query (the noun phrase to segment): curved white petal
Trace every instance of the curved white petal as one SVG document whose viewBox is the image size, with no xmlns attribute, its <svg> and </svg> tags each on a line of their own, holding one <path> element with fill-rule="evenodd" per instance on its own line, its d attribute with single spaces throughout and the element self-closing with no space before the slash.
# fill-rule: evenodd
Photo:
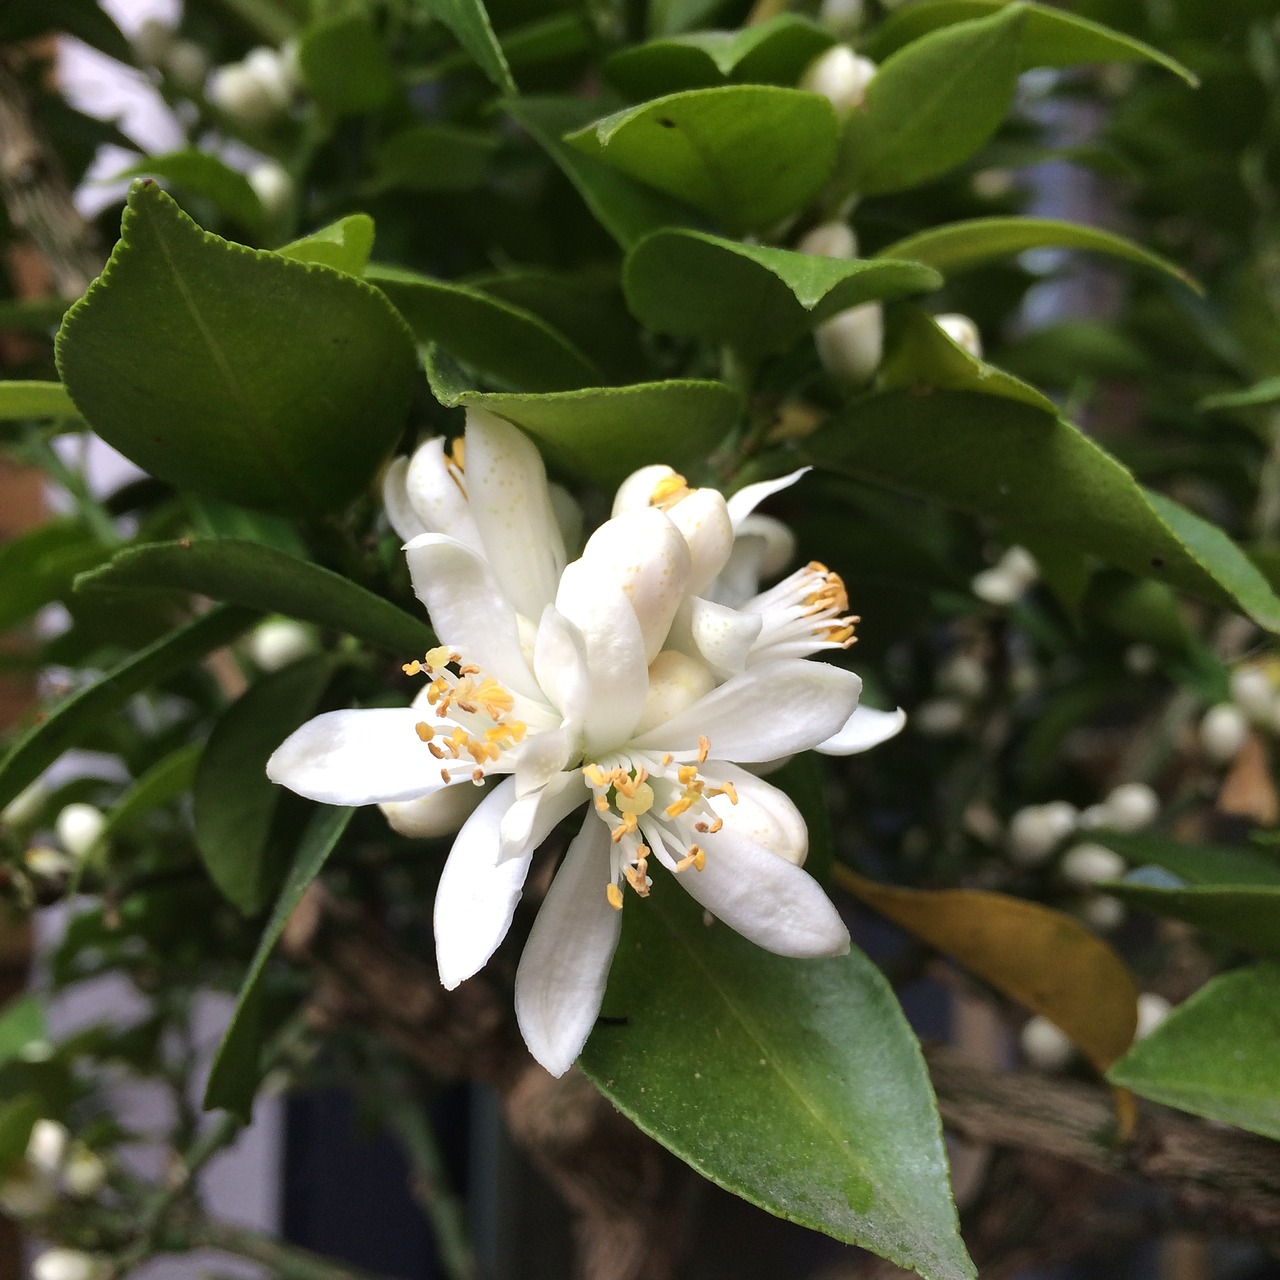
<svg viewBox="0 0 1280 1280">
<path fill-rule="evenodd" d="M 701 872 L 691 867 L 677 874 L 678 882 L 707 910 L 750 941 L 780 955 L 805 958 L 844 954 L 850 949 L 849 934 L 836 909 L 816 881 L 799 867 L 742 837 L 727 824 L 719 833 L 705 837 L 706 864 Z"/>
<path fill-rule="evenodd" d="M 715 687 L 715 675 L 705 663 L 698 658 L 673 649 L 666 649 L 659 653 L 649 667 L 648 692 L 642 713 L 633 730 L 634 734 L 643 734 L 669 720 L 687 707 L 701 700 Z"/>
<path fill-rule="evenodd" d="M 802 866 L 808 853 L 808 831 L 803 815 L 786 793 L 745 770 L 724 762 L 716 762 L 702 767 L 703 775 L 713 787 L 729 782 L 733 784 L 737 803 L 724 794 L 710 797 L 711 806 L 725 824 L 721 831 L 707 838 L 707 848 L 718 847 L 722 831 L 731 830 L 737 838 L 747 841 L 797 866 Z"/>
<path fill-rule="evenodd" d="M 734 543 L 734 531 L 725 499 L 719 491 L 711 488 L 698 488 L 667 510 L 668 517 L 686 540 L 690 552 L 691 564 L 686 590 L 690 594 L 700 595 L 723 569 L 730 558 Z"/>
<path fill-rule="evenodd" d="M 481 969 L 507 934 L 536 844 L 530 839 L 505 860 L 499 859 L 500 827 L 515 798 L 514 780 L 507 779 L 490 791 L 460 831 L 445 864 L 437 890 L 433 917 L 440 982 L 451 990 Z"/>
<path fill-rule="evenodd" d="M 514 692 L 545 702 L 522 652 L 516 613 L 490 568 L 479 554 L 453 538 L 429 533 L 407 543 L 405 551 L 414 590 L 427 609 L 433 626 L 442 641 Z"/>
<path fill-rule="evenodd" d="M 392 829 L 404 836 L 421 839 L 441 837 L 457 831 L 476 808 L 485 795 L 485 789 L 473 785 L 469 779 L 446 786 L 439 790 L 413 800 L 385 803 L 379 806 Z"/>
<path fill-rule="evenodd" d="M 569 725 L 580 726 L 585 719 L 590 691 L 590 675 L 588 666 L 586 641 L 580 629 L 556 609 L 554 605 L 548 604 L 543 612 L 536 636 L 534 652 L 534 671 L 541 689 Z"/>
<path fill-rule="evenodd" d="M 816 750 L 828 755 L 849 755 L 866 751 L 896 736 L 906 724 L 906 713 L 901 707 L 890 713 L 859 705 L 838 732 L 816 746 Z"/>
<path fill-rule="evenodd" d="M 628 476 L 617 489 L 610 516 L 616 517 L 624 512 L 644 509 L 649 506 L 659 483 L 669 480 L 677 475 L 674 469 L 664 464 L 651 464 L 640 468 Z"/>
<path fill-rule="evenodd" d="M 784 476 L 747 485 L 737 491 L 727 499 L 728 511 L 735 531 L 739 529 L 744 519 L 766 498 L 794 484 L 812 468 L 806 466 Z"/>
<path fill-rule="evenodd" d="M 438 533 L 454 538 L 478 552 L 482 550 L 480 536 L 470 511 L 467 496 L 455 472 L 446 462 L 444 437 L 436 437 L 425 442 L 416 449 L 408 464 L 405 476 L 406 497 L 426 531 Z"/>
<path fill-rule="evenodd" d="M 620 935 L 621 912 L 609 905 L 605 890 L 610 881 L 610 843 L 607 827 L 589 814 L 579 834 L 574 839 L 542 905 L 521 958 L 515 982 L 515 1009 L 520 1030 L 534 1058 L 553 1076 L 563 1075 L 575 1061 L 592 1028 L 604 994 L 608 971 Z"/>
<path fill-rule="evenodd" d="M 580 753 L 580 738 L 562 727 L 544 731 L 527 739 L 516 751 L 515 779 L 517 795 L 522 797 L 543 787 L 557 774 L 565 769 L 576 749 Z"/>
<path fill-rule="evenodd" d="M 444 786 L 438 762 L 417 735 L 415 726 L 424 717 L 412 708 L 381 708 L 332 711 L 313 718 L 295 731 L 272 754 L 265 769 L 270 779 L 314 801 L 337 805 L 357 805 L 417 799 Z"/>
<path fill-rule="evenodd" d="M 542 788 L 516 799 L 501 820 L 499 858 L 503 860 L 519 854 L 526 848 L 536 849 L 560 820 L 589 799 L 589 793 L 579 772 L 575 770 L 553 776 Z"/>
<path fill-rule="evenodd" d="M 648 689 L 647 661 L 640 626 L 632 606 L 618 585 L 581 559 L 567 566 L 562 576 L 555 607 L 578 628 L 585 640 L 590 691 L 582 732 L 590 749 L 614 747 L 626 741 L 642 713 Z"/>
<path fill-rule="evenodd" d="M 397 457 L 389 466 L 384 476 L 382 491 L 383 503 L 389 522 L 402 541 L 406 542 L 420 535 L 428 530 L 409 500 L 406 483 L 406 475 L 409 465 L 409 458 Z"/>
<path fill-rule="evenodd" d="M 745 670 L 749 652 L 760 634 L 764 620 L 760 614 L 744 612 L 697 596 L 685 599 L 673 623 L 669 644 L 700 657 L 724 680 Z"/>
<path fill-rule="evenodd" d="M 811 748 L 840 730 L 852 714 L 862 687 L 857 675 L 824 663 L 794 659 L 762 662 L 730 680 L 664 724 L 635 739 L 631 745 L 640 749 L 671 753 L 678 759 L 690 759 L 697 753 L 699 736 L 709 739 L 712 759 L 747 763 L 764 761 Z"/>
<path fill-rule="evenodd" d="M 797 544 L 795 535 L 787 525 L 771 516 L 753 513 L 744 518 L 736 528 L 736 537 L 741 538 L 759 539 L 765 545 L 760 557 L 759 576 L 767 578 L 780 573 L 794 558 Z"/>
<path fill-rule="evenodd" d="M 566 557 L 573 556 L 582 545 L 584 517 L 582 509 L 571 493 L 560 485 L 552 483 L 549 487 L 550 501 L 566 552 Z"/>
<path fill-rule="evenodd" d="M 465 472 L 470 511 L 480 535 L 486 557 L 505 594 L 519 612 L 532 619 L 539 618 L 545 605 L 554 600 L 557 581 L 566 561 L 563 539 L 550 498 L 544 464 L 534 444 L 518 429 L 485 410 L 472 407 L 467 412 Z"/>
</svg>

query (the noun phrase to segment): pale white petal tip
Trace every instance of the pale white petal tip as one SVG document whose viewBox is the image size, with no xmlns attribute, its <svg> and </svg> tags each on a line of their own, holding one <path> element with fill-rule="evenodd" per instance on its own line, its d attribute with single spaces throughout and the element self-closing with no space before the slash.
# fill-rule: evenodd
<svg viewBox="0 0 1280 1280">
<path fill-rule="evenodd" d="M 907 719 L 905 709 L 899 708 L 889 712 L 859 705 L 854 711 L 840 731 L 816 747 L 819 752 L 831 755 L 846 755 L 857 754 L 871 749 L 897 736 L 905 726 Z"/>
</svg>

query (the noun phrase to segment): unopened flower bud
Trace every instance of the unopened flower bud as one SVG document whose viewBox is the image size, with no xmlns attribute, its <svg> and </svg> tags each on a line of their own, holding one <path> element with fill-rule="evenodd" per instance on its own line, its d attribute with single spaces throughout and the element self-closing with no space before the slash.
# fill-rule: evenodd
<svg viewBox="0 0 1280 1280">
<path fill-rule="evenodd" d="M 1124 665 L 1131 674 L 1142 676 L 1151 675 L 1159 666 L 1159 651 L 1153 646 L 1146 643 L 1135 643 L 1126 647 L 1123 656 Z"/>
<path fill-rule="evenodd" d="M 1255 666 L 1240 667 L 1232 673 L 1230 683 L 1232 701 L 1252 720 L 1259 722 L 1269 720 L 1274 696 L 1270 679 L 1264 670 Z"/>
<path fill-rule="evenodd" d="M 52 1178 L 46 1173 L 33 1167 L 24 1160 L 15 1164 L 0 1182 L 0 1210 L 12 1218 L 19 1220 L 41 1216 L 52 1209 L 58 1198 L 56 1186 Z"/>
<path fill-rule="evenodd" d="M 31 1269 L 33 1280 L 102 1280 L 110 1271 L 110 1266 L 105 1260 L 79 1250 L 64 1248 L 55 1248 L 42 1253 L 32 1262 Z"/>
<path fill-rule="evenodd" d="M 49 795 L 48 789 L 41 779 L 37 779 L 20 792 L 0 813 L 0 820 L 12 827 L 22 828 L 28 826 L 37 819 Z"/>
<path fill-rule="evenodd" d="M 1210 761 L 1219 764 L 1228 764 L 1238 755 L 1248 737 L 1248 723 L 1243 712 L 1234 703 L 1221 703 L 1212 707 L 1206 712 L 1199 725 L 1198 736 L 1201 748 Z"/>
<path fill-rule="evenodd" d="M 992 567 L 975 575 L 970 584 L 973 594 L 986 603 L 998 607 L 1007 607 L 1015 603 L 1024 592 L 1024 587 L 1016 578 L 1004 572 L 998 567 Z"/>
<path fill-rule="evenodd" d="M 1086 888 L 1100 881 L 1118 879 L 1126 870 L 1125 860 L 1112 850 L 1096 843 L 1087 842 L 1073 846 L 1063 856 L 1060 869 L 1063 879 L 1076 886 Z"/>
<path fill-rule="evenodd" d="M 812 256 L 839 259 L 851 259 L 857 256 L 857 244 L 856 237 L 851 227 L 844 221 L 833 221 L 814 226 L 797 244 L 796 251 Z"/>
<path fill-rule="evenodd" d="M 318 647 L 313 632 L 303 624 L 287 619 L 272 619 L 260 624 L 249 637 L 247 646 L 250 657 L 263 671 L 272 672 L 277 671 L 300 659 L 316 652 Z"/>
<path fill-rule="evenodd" d="M 1119 831 L 1131 833 L 1140 831 L 1150 826 L 1159 814 L 1159 799 L 1151 787 L 1144 783 L 1132 782 L 1120 785 L 1110 792 L 1103 803 L 1107 814 L 1107 825 Z"/>
<path fill-rule="evenodd" d="M 870 302 L 843 311 L 817 326 L 814 335 L 820 360 L 827 373 L 840 384 L 850 387 L 861 387 L 871 379 L 879 365 L 883 354 L 883 309 L 880 303 Z"/>
<path fill-rule="evenodd" d="M 1031 554 L 1025 548 L 1016 545 L 1007 549 L 995 566 L 1025 589 L 1035 585 L 1040 576 L 1039 565 Z"/>
<path fill-rule="evenodd" d="M 1035 1015 L 1025 1023 L 1020 1034 L 1019 1041 L 1023 1056 L 1031 1067 L 1048 1072 L 1061 1071 L 1069 1064 L 1075 1052 L 1072 1042 L 1056 1025 L 1041 1015 Z"/>
<path fill-rule="evenodd" d="M 1000 200 L 1011 194 L 1016 186 L 1013 173 L 1006 168 L 993 167 L 980 170 L 974 173 L 970 181 L 970 187 L 975 196 L 987 200 Z"/>
<path fill-rule="evenodd" d="M 160 66 L 172 44 L 174 36 L 172 28 L 157 17 L 149 16 L 142 21 L 132 38 L 132 45 L 140 63 L 149 66 Z"/>
<path fill-rule="evenodd" d="M 281 107 L 278 97 L 262 80 L 258 75 L 243 63 L 234 63 L 218 68 L 214 73 L 209 85 L 208 94 L 210 102 L 234 121 L 251 128 L 263 128 L 280 113 Z"/>
<path fill-rule="evenodd" d="M 920 734 L 930 737 L 942 737 L 954 735 L 962 729 L 967 712 L 964 704 L 952 698 L 936 698 L 927 701 L 919 706 L 912 715 L 911 722 Z"/>
<path fill-rule="evenodd" d="M 822 25 L 842 38 L 855 34 L 861 29 L 865 18 L 865 0 L 822 0 L 817 18 Z"/>
<path fill-rule="evenodd" d="M 1079 912 L 1082 919 L 1092 928 L 1101 933 L 1111 932 L 1119 927 L 1128 915 L 1124 902 L 1114 896 L 1103 894 L 1094 894 L 1080 905 Z"/>
<path fill-rule="evenodd" d="M 173 84 L 186 93 L 194 93 L 203 87 L 209 73 L 209 60 L 203 48 L 191 40 L 180 39 L 174 41 L 163 56 L 162 68 Z"/>
<path fill-rule="evenodd" d="M 956 344 L 976 359 L 982 359 L 983 351 L 980 333 L 974 321 L 968 316 L 957 313 L 946 313 L 934 317 L 935 324 Z"/>
<path fill-rule="evenodd" d="M 55 1174 L 63 1163 L 69 1141 L 69 1133 L 65 1126 L 53 1119 L 41 1118 L 35 1122 L 26 1147 L 26 1159 L 36 1168 L 48 1174 Z"/>
<path fill-rule="evenodd" d="M 1173 1007 L 1166 998 L 1154 993 L 1146 992 L 1139 994 L 1137 1004 L 1137 1026 L 1134 1039 L 1142 1039 L 1158 1028 L 1168 1017 Z"/>
<path fill-rule="evenodd" d="M 278 217 L 288 209 L 293 199 L 294 187 L 291 177 L 283 167 L 272 161 L 265 161 L 253 166 L 245 176 L 269 217 Z"/>
<path fill-rule="evenodd" d="M 1074 806 L 1064 801 L 1053 801 L 1042 805 L 1025 807 L 1014 814 L 1008 826 L 1009 851 L 1013 861 L 1026 866 L 1039 864 L 1046 860 L 1058 844 L 1075 829 L 1078 815 Z"/>
<path fill-rule="evenodd" d="M 95 1197 L 105 1184 L 107 1176 L 106 1164 L 98 1155 L 82 1144 L 77 1143 L 72 1148 L 62 1168 L 62 1181 L 69 1194 L 76 1198 L 87 1199 Z"/>
<path fill-rule="evenodd" d="M 973 702 L 983 697 L 988 685 L 987 671 L 983 663 L 971 654 L 957 653 L 948 658 L 937 671 L 936 682 L 939 690 Z"/>
<path fill-rule="evenodd" d="M 800 88 L 826 96 L 840 116 L 845 116 L 863 103 L 867 87 L 877 71 L 876 64 L 869 59 L 856 54 L 848 45 L 839 44 L 829 49 L 812 62 L 801 79 Z"/>
<path fill-rule="evenodd" d="M 55 831 L 62 848 L 75 859 L 83 858 L 97 844 L 106 826 L 106 816 L 95 806 L 84 803 L 72 803 L 62 808 L 55 821 Z"/>
<path fill-rule="evenodd" d="M 288 109 L 294 93 L 295 85 L 293 65 L 276 49 L 262 46 L 250 50 L 243 60 L 244 67 L 255 76 L 269 97 L 278 113 Z"/>
</svg>

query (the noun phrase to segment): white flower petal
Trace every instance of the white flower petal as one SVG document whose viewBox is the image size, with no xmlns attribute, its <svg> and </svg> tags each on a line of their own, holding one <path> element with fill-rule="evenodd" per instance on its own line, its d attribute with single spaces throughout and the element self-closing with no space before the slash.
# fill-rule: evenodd
<svg viewBox="0 0 1280 1280">
<path fill-rule="evenodd" d="M 828 755 L 850 755 L 868 750 L 896 736 L 906 724 L 906 713 L 901 707 L 890 713 L 859 705 L 844 726 L 834 735 L 817 745 L 816 750 Z"/>
<path fill-rule="evenodd" d="M 409 458 L 397 457 L 389 466 L 383 480 L 382 492 L 384 507 L 390 523 L 403 542 L 407 542 L 429 530 L 409 501 L 406 484 L 406 475 L 409 464 Z"/>
<path fill-rule="evenodd" d="M 779 955 L 806 958 L 845 954 L 851 945 L 846 926 L 818 883 L 801 868 L 744 838 L 727 824 L 719 833 L 705 837 L 706 862 L 702 871 L 691 868 L 677 874 L 678 882 L 705 908 L 748 940 Z"/>
<path fill-rule="evenodd" d="M 439 639 L 512 691 L 545 702 L 522 652 L 516 614 L 487 563 L 474 551 L 455 539 L 428 533 L 412 541 L 404 548 L 415 592 L 426 607 Z"/>
<path fill-rule="evenodd" d="M 534 652 L 534 670 L 539 684 L 551 703 L 571 726 L 580 726 L 585 719 L 590 691 L 590 673 L 588 669 L 586 641 L 581 631 L 551 604 L 544 611 L 538 628 Z"/>
<path fill-rule="evenodd" d="M 730 558 L 734 543 L 734 531 L 725 499 L 719 491 L 711 488 L 698 488 L 668 509 L 666 514 L 685 539 L 690 552 L 691 564 L 686 590 L 690 594 L 701 594 L 722 570 Z"/>
<path fill-rule="evenodd" d="M 521 614 L 536 620 L 555 596 L 557 581 L 566 561 L 563 539 L 550 498 L 544 465 L 537 449 L 527 437 L 515 427 L 481 408 L 467 409 L 465 476 L 471 513 L 482 540 L 485 555 L 506 596 Z"/>
<path fill-rule="evenodd" d="M 408 463 L 404 476 L 405 496 L 425 530 L 455 538 L 479 553 L 482 549 L 480 535 L 471 514 L 467 497 L 460 481 L 446 460 L 446 440 L 442 437 L 436 437 L 426 441 L 415 450 Z"/>
<path fill-rule="evenodd" d="M 650 665 L 648 691 L 643 711 L 633 730 L 633 734 L 642 734 L 664 723 L 684 709 L 705 697 L 715 686 L 715 676 L 703 661 L 682 652 L 669 649 L 661 651 Z"/>
<path fill-rule="evenodd" d="M 668 643 L 672 646 L 699 656 L 724 680 L 745 670 L 748 653 L 760 634 L 764 620 L 760 614 L 745 612 L 695 596 L 685 600 L 674 621 Z"/>
<path fill-rule="evenodd" d="M 579 743 L 578 736 L 561 727 L 544 731 L 528 738 L 517 750 L 515 775 L 517 795 L 522 797 L 544 786 L 554 776 L 564 769 Z"/>
<path fill-rule="evenodd" d="M 748 841 L 797 866 L 802 866 L 807 855 L 809 842 L 805 820 L 793 801 L 783 791 L 746 771 L 726 762 L 704 765 L 701 772 L 713 787 L 731 782 L 738 798 L 735 805 L 727 795 L 712 796 L 710 804 L 726 826 L 706 841 L 708 849 L 718 846 L 721 832 L 731 829 L 738 838 Z"/>
<path fill-rule="evenodd" d="M 678 475 L 674 469 L 664 464 L 650 464 L 635 471 L 624 480 L 617 490 L 610 515 L 615 517 L 627 511 L 642 510 L 648 507 L 659 484 Z"/>
<path fill-rule="evenodd" d="M 515 987 L 515 1009 L 520 1030 L 534 1058 L 553 1076 L 563 1075 L 575 1061 L 593 1026 L 603 997 L 609 968 L 620 935 L 621 912 L 609 905 L 605 892 L 610 879 L 610 842 L 607 828 L 589 813 L 582 829 L 573 840 L 537 916 L 519 965 Z"/>
<path fill-rule="evenodd" d="M 414 708 L 381 708 L 333 711 L 314 718 L 292 733 L 266 762 L 267 777 L 312 800 L 334 805 L 359 805 L 416 799 L 444 786 L 438 763 L 419 739 L 414 726 L 423 718 Z"/>
<path fill-rule="evenodd" d="M 468 780 L 454 783 L 432 793 L 414 800 L 385 803 L 379 806 L 392 829 L 404 836 L 423 839 L 443 836 L 457 831 L 476 808 L 486 793 L 484 788 L 477 787 Z"/>
<path fill-rule="evenodd" d="M 744 520 L 760 503 L 773 494 L 791 486 L 812 468 L 806 466 L 798 469 L 790 474 L 767 481 L 762 481 L 744 486 L 727 499 L 727 508 L 735 531 L 739 530 Z"/>
<path fill-rule="evenodd" d="M 794 659 L 763 662 L 721 685 L 704 698 L 659 727 L 635 739 L 631 745 L 639 749 L 671 753 L 678 758 L 689 759 L 697 752 L 700 735 L 710 739 L 712 759 L 749 763 L 770 760 L 814 747 L 841 729 L 852 714 L 862 687 L 857 675 L 824 663 Z"/>
<path fill-rule="evenodd" d="M 499 858 L 503 860 L 521 853 L 527 848 L 536 849 L 560 820 L 585 803 L 589 796 L 581 774 L 575 770 L 555 775 L 539 790 L 517 798 L 501 821 Z"/>
</svg>

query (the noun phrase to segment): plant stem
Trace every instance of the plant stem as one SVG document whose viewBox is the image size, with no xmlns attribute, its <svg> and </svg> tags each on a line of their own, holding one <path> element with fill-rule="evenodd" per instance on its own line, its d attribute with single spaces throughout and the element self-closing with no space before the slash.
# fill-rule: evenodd
<svg viewBox="0 0 1280 1280">
<path fill-rule="evenodd" d="M 230 1253 L 263 1264 L 280 1280 L 377 1280 L 372 1274 L 316 1254 L 246 1227 L 211 1219 L 198 1219 L 189 1226 L 188 1243 L 190 1247 L 207 1247 Z"/>
</svg>

